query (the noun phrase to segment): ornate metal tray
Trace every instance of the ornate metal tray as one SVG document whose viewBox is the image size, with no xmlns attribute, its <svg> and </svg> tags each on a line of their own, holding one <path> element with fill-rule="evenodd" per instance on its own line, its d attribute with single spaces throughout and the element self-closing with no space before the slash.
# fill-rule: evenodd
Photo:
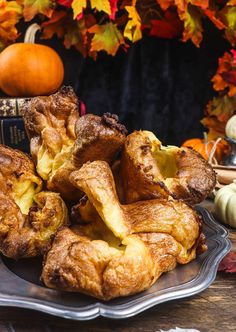
<svg viewBox="0 0 236 332">
<path fill-rule="evenodd" d="M 179 266 L 174 270 L 161 276 L 157 282 L 148 290 L 139 294 L 129 297 L 116 299 L 108 302 L 99 302 L 94 298 L 78 294 L 61 292 L 49 289 L 43 286 L 40 282 L 41 261 L 37 259 L 30 259 L 23 261 L 16 262 L 5 258 L 0 258 L 0 305 L 27 308 L 66 318 L 77 320 L 86 320 L 101 316 L 112 318 L 126 318 L 137 314 L 155 305 L 171 300 L 191 296 L 200 292 L 207 288 L 214 280 L 216 275 L 218 264 L 230 249 L 231 245 L 229 239 L 227 239 L 228 233 L 226 229 L 215 221 L 209 212 L 200 206 L 196 209 L 202 214 L 204 222 L 203 229 L 207 237 L 208 251 L 201 255 L 194 261 L 186 265 Z"/>
</svg>

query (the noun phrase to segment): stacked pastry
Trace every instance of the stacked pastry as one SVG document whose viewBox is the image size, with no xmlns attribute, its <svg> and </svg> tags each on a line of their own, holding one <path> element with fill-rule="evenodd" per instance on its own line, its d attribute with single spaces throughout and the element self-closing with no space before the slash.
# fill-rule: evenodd
<svg viewBox="0 0 236 332">
<path fill-rule="evenodd" d="M 60 290 L 84 293 L 105 300 L 136 293 L 149 288 L 161 274 L 175 268 L 177 264 L 186 264 L 206 249 L 200 217 L 192 206 L 205 198 L 215 186 L 215 174 L 211 167 L 196 153 L 188 148 L 164 147 L 152 132 L 144 131 L 137 131 L 128 135 L 124 126 L 120 124 L 116 115 L 105 114 L 101 117 L 93 115 L 86 115 L 80 118 L 77 109 L 77 99 L 72 89 L 67 87 L 48 97 L 36 97 L 30 101 L 24 115 L 26 129 L 30 139 L 32 160 L 22 153 L 3 146 L 0 147 L 0 194 L 2 202 L 0 209 L 0 250 L 6 256 L 16 258 L 45 255 L 42 273 L 42 279 L 46 286 Z"/>
</svg>

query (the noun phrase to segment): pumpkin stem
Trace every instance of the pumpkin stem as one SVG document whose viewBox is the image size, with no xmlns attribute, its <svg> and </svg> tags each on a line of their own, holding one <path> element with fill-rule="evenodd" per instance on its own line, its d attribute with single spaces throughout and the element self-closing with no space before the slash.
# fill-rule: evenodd
<svg viewBox="0 0 236 332">
<path fill-rule="evenodd" d="M 209 144 L 208 140 L 208 136 L 206 132 L 203 132 L 203 140 L 205 151 L 206 156 L 209 156 L 208 149 L 208 144 Z"/>
<path fill-rule="evenodd" d="M 29 43 L 34 44 L 35 42 L 35 36 L 37 31 L 41 29 L 39 25 L 35 23 L 31 24 L 33 25 L 30 25 L 26 31 L 24 41 L 24 43 Z"/>
<path fill-rule="evenodd" d="M 203 137 L 205 145 L 208 141 L 208 137 L 207 132 L 203 132 Z"/>
</svg>

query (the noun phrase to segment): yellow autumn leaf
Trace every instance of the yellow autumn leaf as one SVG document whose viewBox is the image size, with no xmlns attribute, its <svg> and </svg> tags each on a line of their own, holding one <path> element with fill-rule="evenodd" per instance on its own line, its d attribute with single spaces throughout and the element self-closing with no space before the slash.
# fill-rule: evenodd
<svg viewBox="0 0 236 332">
<path fill-rule="evenodd" d="M 116 25 L 111 22 L 110 22 L 103 25 L 95 25 L 91 27 L 88 31 L 94 35 L 92 39 L 91 44 L 90 52 L 95 52 L 103 50 L 107 52 L 109 54 L 114 56 L 120 46 L 120 45 L 124 44 L 124 40 L 122 35 L 120 31 L 118 30 Z"/>
<path fill-rule="evenodd" d="M 81 14 L 84 8 L 86 8 L 87 4 L 87 0 L 73 0 L 72 5 L 71 4 L 73 11 L 73 17 L 74 19 L 79 15 Z"/>
<path fill-rule="evenodd" d="M 230 42 L 232 46 L 235 46 L 236 44 L 236 6 L 226 6 L 222 11 L 223 18 L 226 25 L 226 28 L 225 33 L 226 37 Z"/>
<path fill-rule="evenodd" d="M 102 11 L 108 14 L 109 15 L 111 15 L 111 8 L 109 0 L 90 0 L 91 5 L 92 9 L 96 9 L 95 8 L 99 11 Z"/>
<path fill-rule="evenodd" d="M 1 9 L 4 5 L 5 2 L 6 6 L 6 10 L 9 11 L 13 11 L 20 15 L 22 14 L 22 5 L 16 1 L 0 1 L 0 7 Z"/>
<path fill-rule="evenodd" d="M 135 7 L 133 6 L 126 6 L 125 8 L 127 11 L 129 15 L 128 16 L 129 19 L 125 27 L 124 33 L 124 37 L 128 38 L 130 41 L 135 42 L 141 39 L 142 37 L 141 23 L 141 19 Z"/>
<path fill-rule="evenodd" d="M 191 6 L 190 5 L 185 13 L 184 24 L 183 41 L 187 41 L 187 40 L 191 39 L 194 44 L 198 47 L 199 47 L 200 43 L 202 40 L 202 35 L 203 29 L 202 25 L 200 12 L 195 7 Z"/>
</svg>

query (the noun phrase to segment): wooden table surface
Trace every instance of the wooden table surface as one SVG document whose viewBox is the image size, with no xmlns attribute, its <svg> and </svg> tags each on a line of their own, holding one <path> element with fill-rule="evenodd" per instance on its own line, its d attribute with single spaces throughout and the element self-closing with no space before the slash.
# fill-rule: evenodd
<svg viewBox="0 0 236 332">
<path fill-rule="evenodd" d="M 232 331 L 236 332 L 236 274 L 229 274 L 220 272 L 211 286 L 206 290 L 197 295 L 185 299 L 181 299 L 158 305 L 137 316 L 128 319 L 120 320 L 112 320 L 104 318 L 100 318 L 90 321 L 79 322 L 66 320 L 29 310 L 13 308 L 0 307 L 0 332 L 52 332 L 74 332 L 105 332 L 109 331 L 130 332 L 136 332 L 145 331 L 156 332 L 161 330 L 159 329 L 167 330 L 177 326 L 183 328 L 194 328 L 204 332 L 225 332 Z M 230 236 L 233 246 L 233 250 L 236 250 L 236 231 L 230 230 Z M 212 208 L 212 203 L 208 201 L 203 204 L 211 210 Z"/>
</svg>

